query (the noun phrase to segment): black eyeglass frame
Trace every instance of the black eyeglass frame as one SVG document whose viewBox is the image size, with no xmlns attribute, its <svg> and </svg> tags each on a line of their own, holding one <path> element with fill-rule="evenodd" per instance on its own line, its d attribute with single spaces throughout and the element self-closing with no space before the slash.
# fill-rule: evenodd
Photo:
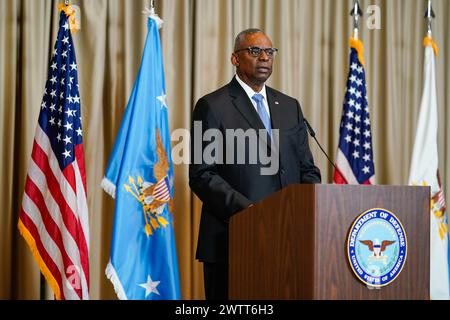
<svg viewBox="0 0 450 320">
<path fill-rule="evenodd" d="M 263 51 L 264 51 L 269 58 L 274 58 L 277 54 L 279 50 L 276 48 L 270 48 L 252 47 L 248 47 L 246 48 L 240 49 L 235 51 L 234 53 L 236 54 L 243 51 L 247 51 L 250 55 L 256 58 L 260 56 Z M 258 50 L 258 53 L 256 54 L 252 53 L 253 50 Z"/>
</svg>

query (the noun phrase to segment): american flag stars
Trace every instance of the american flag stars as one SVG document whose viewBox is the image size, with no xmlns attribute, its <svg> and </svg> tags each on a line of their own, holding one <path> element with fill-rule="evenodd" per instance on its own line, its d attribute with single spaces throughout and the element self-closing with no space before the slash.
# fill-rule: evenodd
<svg viewBox="0 0 450 320">
<path fill-rule="evenodd" d="M 69 35 L 69 30 L 67 22 L 63 27 L 58 35 L 50 65 L 48 79 L 41 108 L 40 123 L 46 132 L 50 139 L 52 147 L 58 158 L 61 169 L 63 169 L 74 160 L 74 148 L 82 143 L 82 135 L 80 107 L 80 99 L 77 75 L 78 68 L 74 51 L 72 49 L 72 39 Z"/>
</svg>

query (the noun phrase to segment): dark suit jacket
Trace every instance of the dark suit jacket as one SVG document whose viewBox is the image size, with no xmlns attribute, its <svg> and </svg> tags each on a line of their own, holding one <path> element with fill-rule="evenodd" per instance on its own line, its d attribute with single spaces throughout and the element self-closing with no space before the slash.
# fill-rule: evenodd
<svg viewBox="0 0 450 320">
<path fill-rule="evenodd" d="M 261 167 L 268 167 L 260 164 L 215 164 L 209 165 L 204 162 L 195 164 L 192 155 L 189 173 L 189 183 L 191 188 L 203 203 L 196 258 L 202 262 L 217 263 L 228 263 L 228 223 L 231 216 L 287 186 L 291 184 L 306 183 L 321 183 L 320 171 L 315 165 L 309 148 L 307 131 L 303 121 L 303 115 L 298 101 L 273 89 L 266 87 L 269 107 L 271 116 L 272 128 L 280 130 L 279 154 L 279 169 L 277 174 L 269 176 L 261 175 Z M 264 129 L 264 125 L 246 93 L 234 77 L 228 85 L 202 98 L 197 102 L 193 115 L 193 121 L 201 121 L 203 132 L 209 129 L 218 129 L 226 136 L 225 129 Z M 191 139 L 191 155 L 196 150 L 203 150 L 212 142 L 202 142 L 192 134 Z M 225 146 L 223 151 L 224 159 L 227 151 Z M 235 148 L 235 154 L 243 149 Z M 266 147 L 271 150 L 270 142 Z M 249 145 L 243 146 L 248 151 Z"/>
</svg>

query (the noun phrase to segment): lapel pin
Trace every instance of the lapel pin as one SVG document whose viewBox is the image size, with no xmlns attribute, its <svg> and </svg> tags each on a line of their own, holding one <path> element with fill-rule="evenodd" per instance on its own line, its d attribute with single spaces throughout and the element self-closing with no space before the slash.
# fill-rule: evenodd
<svg viewBox="0 0 450 320">
<path fill-rule="evenodd" d="M 276 103 L 274 104 L 279 105 L 279 102 L 277 101 L 274 102 Z"/>
</svg>

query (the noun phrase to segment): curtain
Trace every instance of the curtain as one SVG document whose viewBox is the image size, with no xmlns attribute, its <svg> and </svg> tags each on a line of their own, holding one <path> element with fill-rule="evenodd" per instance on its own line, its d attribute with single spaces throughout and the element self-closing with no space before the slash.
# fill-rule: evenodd
<svg viewBox="0 0 450 320">
<path fill-rule="evenodd" d="M 316 130 L 319 139 L 333 159 L 337 150 L 349 54 L 348 40 L 352 33 L 351 0 L 156 0 L 156 10 L 165 23 L 161 32 L 163 48 L 171 130 L 190 127 L 192 107 L 200 97 L 228 83 L 234 74 L 230 59 L 235 37 L 242 30 L 251 27 L 262 28 L 270 37 L 279 51 L 269 85 L 300 100 L 305 115 Z M 16 225 L 39 111 L 47 74 L 48 63 L 58 27 L 57 1 L 41 0 L 1 0 L 0 6 L 0 201 L 3 209 L 0 214 L 0 299 L 39 299 L 42 290 L 39 271 L 25 242 L 18 234 Z M 101 190 L 100 185 L 140 63 L 146 32 L 146 16 L 141 13 L 149 0 L 73 0 L 81 9 L 81 30 L 74 35 L 78 66 L 83 119 L 91 241 L 90 245 L 91 295 L 92 299 L 116 299 L 114 292 L 104 273 L 109 256 L 115 202 Z M 365 14 L 361 24 L 360 36 L 365 46 L 365 58 L 375 158 L 377 184 L 403 185 L 407 182 L 422 89 L 423 49 L 422 41 L 426 31 L 424 16 L 426 2 L 421 0 L 361 0 L 361 5 Z M 194 260 L 201 204 L 188 188 L 188 165 L 176 165 L 175 170 L 175 229 L 183 299 L 203 299 L 202 265 Z M 440 172 L 445 187 L 450 185 L 450 162 L 447 143 L 450 133 L 446 125 L 450 119 L 448 108 L 450 104 L 450 3 L 445 0 L 434 0 L 435 19 L 433 33 L 440 50 L 437 62 L 438 103 L 440 120 L 439 135 Z M 332 169 L 316 145 L 311 142 L 311 148 L 326 183 L 332 182 Z M 380 30 L 369 29 L 366 22 L 373 16 L 367 10 L 371 4 L 380 8 Z"/>
</svg>

